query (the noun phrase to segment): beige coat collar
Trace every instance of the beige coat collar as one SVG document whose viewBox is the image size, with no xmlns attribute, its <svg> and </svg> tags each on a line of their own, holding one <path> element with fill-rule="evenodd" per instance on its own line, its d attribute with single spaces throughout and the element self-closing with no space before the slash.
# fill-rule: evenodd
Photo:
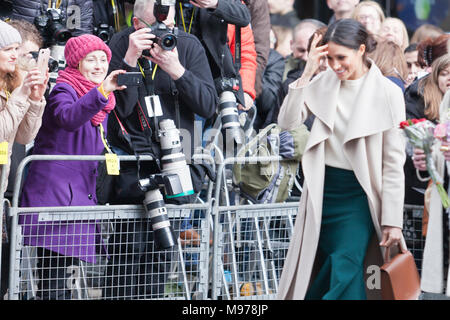
<svg viewBox="0 0 450 320">
<path fill-rule="evenodd" d="M 354 139 L 371 135 L 387 130 L 399 124 L 395 124 L 395 118 L 392 112 L 392 107 L 388 98 L 386 90 L 384 90 L 385 84 L 382 80 L 382 76 L 381 72 L 373 62 L 366 77 L 356 100 L 354 109 L 350 119 L 347 133 L 344 140 L 344 144 L 349 141 Z M 320 76 L 313 80 L 305 90 L 305 102 L 311 112 L 321 121 L 327 126 L 328 132 L 322 131 L 322 136 L 316 136 L 315 143 L 318 143 L 328 138 L 331 134 L 333 129 L 339 91 L 341 82 L 330 68 Z M 378 90 L 373 90 L 373 88 L 378 88 Z"/>
</svg>

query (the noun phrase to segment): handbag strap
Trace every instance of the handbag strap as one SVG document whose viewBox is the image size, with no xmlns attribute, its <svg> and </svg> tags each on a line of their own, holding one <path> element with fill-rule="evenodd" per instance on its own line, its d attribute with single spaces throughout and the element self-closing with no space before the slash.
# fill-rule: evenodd
<svg viewBox="0 0 450 320">
<path fill-rule="evenodd" d="M 386 247 L 385 251 L 384 260 L 385 263 L 389 263 L 391 259 L 390 256 L 390 247 Z M 402 243 L 407 250 L 406 243 L 403 237 L 402 238 L 398 244 L 397 244 L 400 254 L 402 251 Z"/>
</svg>

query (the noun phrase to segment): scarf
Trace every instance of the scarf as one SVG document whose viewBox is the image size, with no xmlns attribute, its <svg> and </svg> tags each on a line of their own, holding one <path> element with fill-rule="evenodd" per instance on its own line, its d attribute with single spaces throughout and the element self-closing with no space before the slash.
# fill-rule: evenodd
<svg viewBox="0 0 450 320">
<path fill-rule="evenodd" d="M 79 71 L 79 70 L 71 67 L 67 67 L 63 70 L 59 71 L 58 76 L 55 83 L 66 83 L 70 85 L 75 90 L 79 97 L 83 96 L 87 93 L 94 88 L 98 87 L 99 85 L 85 78 Z M 108 101 L 106 106 L 90 119 L 93 126 L 97 126 L 102 123 L 106 116 L 114 109 L 116 100 L 114 94 L 111 92 L 108 97 Z"/>
</svg>

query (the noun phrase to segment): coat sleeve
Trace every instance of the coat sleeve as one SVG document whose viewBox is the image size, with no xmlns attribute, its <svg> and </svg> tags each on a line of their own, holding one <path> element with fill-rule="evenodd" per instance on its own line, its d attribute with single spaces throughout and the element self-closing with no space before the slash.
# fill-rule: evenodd
<svg viewBox="0 0 450 320">
<path fill-rule="evenodd" d="M 36 136 L 41 126 L 42 122 L 42 117 L 46 103 L 44 97 L 41 101 L 37 102 L 29 100 L 30 106 L 22 121 L 19 126 L 16 136 L 15 141 L 20 144 L 26 144 L 31 143 Z"/>
<path fill-rule="evenodd" d="M 406 159 L 405 146 L 405 140 L 398 125 L 383 133 L 382 172 L 382 201 L 381 226 L 403 227 L 404 183 L 404 172 L 403 167 Z M 391 109 L 393 113 L 395 124 L 398 124 L 405 119 L 404 98 L 399 89 L 391 94 Z"/>
<path fill-rule="evenodd" d="M 49 97 L 49 102 L 47 106 L 49 110 L 51 118 L 54 124 L 68 131 L 75 131 L 83 125 L 102 109 L 106 106 L 108 100 L 104 98 L 97 88 L 92 89 L 82 97 L 78 99 L 74 90 L 68 85 L 58 85 L 53 88 L 51 95 Z"/>
<path fill-rule="evenodd" d="M 191 109 L 191 111 L 205 118 L 209 118 L 214 114 L 217 103 L 217 94 L 214 83 L 205 52 L 202 45 L 197 39 L 192 37 L 187 50 L 187 55 L 185 65 L 185 71 L 181 78 L 174 81 L 178 92 L 180 101 Z"/>
<path fill-rule="evenodd" d="M 18 96 L 13 93 L 7 102 L 3 102 L 4 106 L 0 113 L 0 142 L 7 140 L 12 140 L 10 138 L 12 134 L 15 134 L 23 118 L 29 107 L 29 103 L 26 97 Z"/>
<path fill-rule="evenodd" d="M 274 50 L 272 50 L 269 57 L 269 62 L 265 70 L 262 85 L 263 83 L 263 89 L 260 95 L 256 100 L 256 104 L 258 108 L 258 113 L 261 113 L 263 115 L 268 114 L 270 110 L 278 107 L 278 93 L 280 89 L 282 82 L 281 82 L 284 69 L 284 58 Z"/>
<path fill-rule="evenodd" d="M 262 80 L 265 68 L 268 62 L 270 50 L 270 16 L 268 3 L 267 1 L 251 0 L 249 5 L 248 5 L 251 17 L 251 28 L 253 32 L 255 48 L 257 55 L 256 59 L 257 65 L 255 84 L 256 97 L 260 95 L 262 91 Z"/>
<path fill-rule="evenodd" d="M 256 72 L 257 66 L 256 59 L 257 53 L 256 53 L 252 29 L 248 26 L 241 29 L 241 66 L 240 73 L 242 84 L 243 91 L 251 96 L 253 100 L 256 98 L 255 83 Z M 233 56 L 235 55 L 235 47 L 236 41 L 235 32 L 236 30 L 234 25 L 228 25 L 228 45 L 230 49 Z"/>
<path fill-rule="evenodd" d="M 308 118 L 311 113 L 308 109 L 305 102 L 304 91 L 308 86 L 296 87 L 298 80 L 290 84 L 288 93 L 284 100 L 282 104 L 278 115 L 278 119 L 277 124 L 284 130 L 290 130 L 298 127 Z"/>
<path fill-rule="evenodd" d="M 239 0 L 219 0 L 217 8 L 213 10 L 207 9 L 210 13 L 225 21 L 227 23 L 242 27 L 248 26 L 251 20 L 250 13 L 246 5 Z"/>
</svg>

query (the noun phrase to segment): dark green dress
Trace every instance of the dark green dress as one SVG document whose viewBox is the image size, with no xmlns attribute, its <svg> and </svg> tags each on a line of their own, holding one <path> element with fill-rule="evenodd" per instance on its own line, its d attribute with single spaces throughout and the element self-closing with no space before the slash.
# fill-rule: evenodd
<svg viewBox="0 0 450 320">
<path fill-rule="evenodd" d="M 318 249 L 316 257 L 320 264 L 320 270 L 308 290 L 305 299 L 310 300 L 316 299 L 333 300 L 366 300 L 364 276 L 364 261 L 368 245 L 374 231 L 374 227 L 372 222 L 366 194 L 360 185 L 353 171 L 325 166 L 325 174 L 322 219 Z"/>
</svg>

